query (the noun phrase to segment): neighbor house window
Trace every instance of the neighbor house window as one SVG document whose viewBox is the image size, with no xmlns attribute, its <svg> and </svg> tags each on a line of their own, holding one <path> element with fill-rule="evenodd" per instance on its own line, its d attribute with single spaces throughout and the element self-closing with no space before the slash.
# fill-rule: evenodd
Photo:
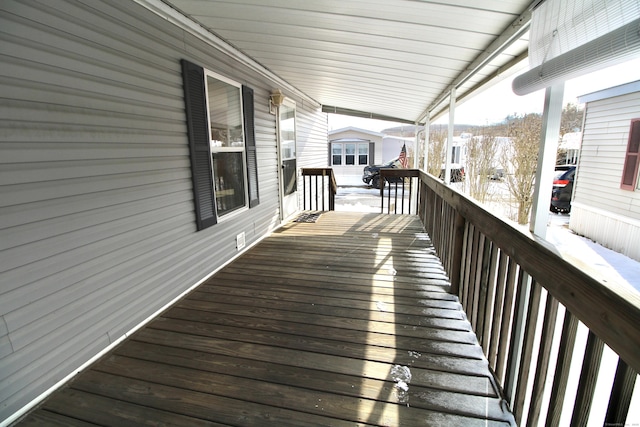
<svg viewBox="0 0 640 427">
<path fill-rule="evenodd" d="M 332 165 L 337 166 L 342 165 L 343 145 L 344 144 L 338 143 L 332 143 Z"/>
<path fill-rule="evenodd" d="M 194 194 L 197 226 L 199 230 L 210 226 L 229 213 L 257 205 L 259 201 L 258 195 L 253 103 L 253 91 L 249 88 L 204 69 L 187 61 L 183 61 L 183 74 Z"/>
<path fill-rule="evenodd" d="M 358 164 L 361 165 L 368 165 L 369 163 L 369 144 L 367 143 L 359 143 L 358 146 Z"/>
<path fill-rule="evenodd" d="M 640 163 L 640 119 L 634 119 L 631 123 L 627 148 L 625 158 L 621 183 L 621 188 L 627 190 L 635 190 L 638 182 L 638 175 Z"/>
<path fill-rule="evenodd" d="M 356 151 L 356 144 L 352 143 L 346 143 L 345 146 L 345 165 L 354 165 L 355 163 Z"/>
<path fill-rule="evenodd" d="M 372 143 L 343 143 L 333 142 L 331 145 L 331 152 L 330 157 L 332 166 L 351 165 L 366 165 L 370 164 L 370 152 Z"/>
</svg>

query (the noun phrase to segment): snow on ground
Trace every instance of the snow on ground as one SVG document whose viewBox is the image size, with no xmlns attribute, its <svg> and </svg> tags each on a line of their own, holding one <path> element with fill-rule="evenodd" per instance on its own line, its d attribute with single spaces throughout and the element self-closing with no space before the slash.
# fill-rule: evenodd
<svg viewBox="0 0 640 427">
<path fill-rule="evenodd" d="M 604 281 L 610 283 L 615 282 L 640 292 L 640 262 L 600 245 L 589 239 L 575 234 L 568 228 L 569 215 L 550 213 L 546 240 L 555 245 L 564 258 Z"/>
</svg>

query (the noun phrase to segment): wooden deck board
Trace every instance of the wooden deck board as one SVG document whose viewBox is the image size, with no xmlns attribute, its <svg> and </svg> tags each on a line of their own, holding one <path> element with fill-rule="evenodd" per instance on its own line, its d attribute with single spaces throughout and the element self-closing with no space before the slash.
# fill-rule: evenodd
<svg viewBox="0 0 640 427">
<path fill-rule="evenodd" d="M 391 426 L 464 426 L 509 425 L 514 420 L 500 399 L 486 361 L 456 297 L 447 293 L 448 281 L 417 217 L 327 212 L 315 223 L 290 223 L 233 262 L 57 392 L 21 422 L 25 425 L 135 425 L 161 423 L 168 425 L 316 426 L 368 425 Z"/>
</svg>

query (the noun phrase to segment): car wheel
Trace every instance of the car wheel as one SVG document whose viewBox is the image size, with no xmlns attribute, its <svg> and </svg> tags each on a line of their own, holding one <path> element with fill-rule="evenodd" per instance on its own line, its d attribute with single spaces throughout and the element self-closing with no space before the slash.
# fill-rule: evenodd
<svg viewBox="0 0 640 427">
<path fill-rule="evenodd" d="M 384 181 L 381 182 L 379 177 L 375 177 L 374 179 L 373 177 L 372 183 L 373 187 L 379 189 L 384 187 Z"/>
</svg>

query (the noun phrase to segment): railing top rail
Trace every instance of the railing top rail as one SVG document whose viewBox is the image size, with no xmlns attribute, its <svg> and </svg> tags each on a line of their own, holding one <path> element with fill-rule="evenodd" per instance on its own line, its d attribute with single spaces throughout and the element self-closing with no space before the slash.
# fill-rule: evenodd
<svg viewBox="0 0 640 427">
<path fill-rule="evenodd" d="M 302 168 L 302 176 L 328 176 L 330 180 L 331 189 L 334 194 L 337 193 L 337 184 L 334 173 L 332 168 Z"/>
<path fill-rule="evenodd" d="M 470 198 L 445 185 L 434 176 L 420 172 L 421 181 L 465 218 L 525 270 L 533 278 L 620 356 L 623 360 L 637 372 L 640 372 L 640 295 L 615 282 L 604 282 L 595 278 L 564 259 L 553 245 L 511 222 L 497 217 Z"/>
<path fill-rule="evenodd" d="M 380 173 L 381 177 L 419 177 L 421 171 L 418 169 L 409 169 L 387 168 L 381 168 Z"/>
<path fill-rule="evenodd" d="M 321 176 L 328 176 L 333 174 L 333 169 L 331 168 L 302 168 L 302 175 L 308 175 L 312 176 L 316 175 Z"/>
</svg>

